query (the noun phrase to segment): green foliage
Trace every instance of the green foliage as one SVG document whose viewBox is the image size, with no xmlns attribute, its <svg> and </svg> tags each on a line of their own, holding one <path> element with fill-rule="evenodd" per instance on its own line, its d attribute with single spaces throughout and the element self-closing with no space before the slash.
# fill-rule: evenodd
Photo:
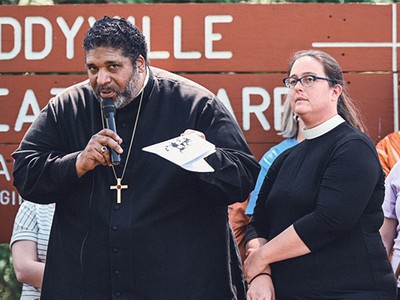
<svg viewBox="0 0 400 300">
<path fill-rule="evenodd" d="M 53 0 L 54 4 L 98 4 L 105 3 L 109 3 L 112 1 L 102 0 Z"/>
<path fill-rule="evenodd" d="M 18 0 L 0 0 L 0 4 L 3 5 L 14 5 L 18 4 Z"/>
<path fill-rule="evenodd" d="M 55 4 L 81 4 L 86 3 L 84 4 L 93 3 L 118 3 L 122 4 L 147 3 L 231 3 L 250 2 L 247 0 L 53 0 Z"/>
<path fill-rule="evenodd" d="M 115 3 L 241 3 L 248 2 L 250 1 L 244 0 L 111 0 L 108 2 Z"/>
<path fill-rule="evenodd" d="M 53 4 L 91 4 L 114 3 L 127 4 L 154 3 L 258 3 L 262 4 L 275 3 L 280 3 L 284 2 L 289 3 L 396 3 L 400 0 L 52 0 Z M 0 5 L 15 5 L 19 3 L 24 3 L 24 5 L 29 5 L 29 3 L 37 5 L 41 3 L 46 4 L 51 0 L 0 0 Z"/>
<path fill-rule="evenodd" d="M 8 244 L 0 244 L 0 300 L 15 300 L 20 298 L 20 294 L 22 286 L 16 279 L 12 263 L 12 258 L 10 249 Z"/>
<path fill-rule="evenodd" d="M 373 0 L 286 0 L 283 2 L 298 3 L 374 3 L 377 1 Z M 279 0 L 275 1 L 272 2 L 282 2 Z"/>
</svg>

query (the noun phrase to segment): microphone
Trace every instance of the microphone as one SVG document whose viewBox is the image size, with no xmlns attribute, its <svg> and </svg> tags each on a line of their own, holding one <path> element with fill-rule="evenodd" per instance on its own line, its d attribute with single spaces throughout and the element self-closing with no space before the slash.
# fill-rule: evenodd
<svg viewBox="0 0 400 300">
<path fill-rule="evenodd" d="M 116 108 L 114 102 L 112 98 L 102 98 L 101 104 L 101 108 L 106 122 L 106 127 L 116 133 L 117 133 L 116 129 L 115 118 Z M 111 163 L 114 165 L 119 165 L 121 161 L 120 155 L 112 149 L 110 149 L 111 159 Z"/>
</svg>

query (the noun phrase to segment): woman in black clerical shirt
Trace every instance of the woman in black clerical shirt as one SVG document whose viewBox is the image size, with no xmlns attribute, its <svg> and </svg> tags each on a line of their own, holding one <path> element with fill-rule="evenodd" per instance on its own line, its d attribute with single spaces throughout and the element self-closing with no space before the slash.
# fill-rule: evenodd
<svg viewBox="0 0 400 300">
<path fill-rule="evenodd" d="M 248 300 L 267 299 L 383 299 L 391 300 L 396 298 L 396 282 L 379 233 L 383 218 L 381 207 L 384 195 L 384 176 L 373 143 L 363 132 L 363 126 L 357 110 L 346 93 L 341 69 L 337 61 L 325 52 L 313 50 L 296 52 L 289 65 L 288 77 L 284 79 L 285 85 L 290 89 L 288 94 L 294 113 L 303 120 L 305 141 L 284 152 L 275 160 L 265 178 L 246 236 L 247 258 L 244 264 L 246 279 L 251 284 L 247 294 Z"/>
</svg>

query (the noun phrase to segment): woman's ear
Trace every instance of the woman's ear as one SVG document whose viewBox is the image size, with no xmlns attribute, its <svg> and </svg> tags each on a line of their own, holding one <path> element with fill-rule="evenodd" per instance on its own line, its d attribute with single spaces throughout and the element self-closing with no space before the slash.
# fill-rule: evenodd
<svg viewBox="0 0 400 300">
<path fill-rule="evenodd" d="M 334 84 L 336 85 L 332 87 L 332 90 L 334 99 L 332 99 L 332 101 L 337 100 L 338 100 L 341 94 L 342 94 L 343 88 L 340 84 Z"/>
</svg>

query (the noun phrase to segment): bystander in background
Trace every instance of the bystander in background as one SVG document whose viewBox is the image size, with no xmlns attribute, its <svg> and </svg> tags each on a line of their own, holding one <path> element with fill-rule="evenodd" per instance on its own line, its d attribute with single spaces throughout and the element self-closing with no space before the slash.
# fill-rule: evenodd
<svg viewBox="0 0 400 300">
<path fill-rule="evenodd" d="M 305 139 L 304 138 L 301 128 L 302 129 L 304 125 L 299 116 L 295 115 L 292 108 L 290 103 L 290 99 L 285 100 L 284 108 L 282 118 L 281 132 L 279 134 L 283 136 L 286 139 L 274 146 L 269 149 L 263 156 L 259 163 L 260 163 L 261 168 L 256 184 L 255 188 L 252 192 L 246 209 L 246 215 L 251 216 L 253 213 L 257 198 L 261 187 L 269 168 L 277 156 L 287 149 L 292 147 Z"/>
<path fill-rule="evenodd" d="M 392 268 L 397 281 L 398 291 L 397 299 L 400 299 L 400 282 L 399 278 L 400 272 L 400 230 L 399 226 L 400 214 L 400 162 L 397 162 L 390 171 L 385 181 L 385 196 L 383 204 L 384 220 L 383 224 L 380 230 L 381 234 L 386 250 L 388 257 L 390 257 Z"/>
<path fill-rule="evenodd" d="M 19 208 L 18 212 L 15 219 L 13 231 L 10 243 L 13 259 L 13 264 L 17 280 L 23 284 L 21 295 L 21 300 L 33 300 L 40 299 L 41 289 L 47 253 L 48 242 L 54 213 L 55 205 L 51 204 L 45 205 L 32 203 L 28 201 L 24 201 Z"/>
<path fill-rule="evenodd" d="M 387 176 L 396 163 L 400 158 L 400 133 L 398 130 L 387 135 L 377 143 L 376 147 L 379 157 L 383 170 Z"/>
</svg>

